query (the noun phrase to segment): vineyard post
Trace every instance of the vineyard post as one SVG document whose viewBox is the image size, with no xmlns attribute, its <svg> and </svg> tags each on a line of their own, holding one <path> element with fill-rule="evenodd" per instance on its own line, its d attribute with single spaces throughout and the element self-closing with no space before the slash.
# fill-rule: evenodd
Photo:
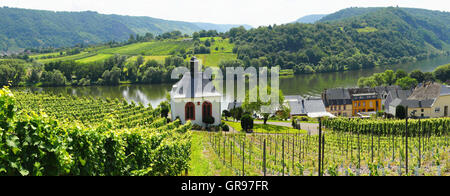
<svg viewBox="0 0 450 196">
<path fill-rule="evenodd" d="M 231 169 L 233 166 L 233 148 L 234 144 L 232 140 L 231 142 L 231 146 L 230 149 L 231 147 L 230 154 L 230 159 Z"/>
<path fill-rule="evenodd" d="M 264 176 L 266 176 L 266 139 L 264 139 L 263 150 L 263 168 Z"/>
<path fill-rule="evenodd" d="M 421 165 L 421 137 L 422 127 L 421 122 L 419 117 L 419 135 L 418 133 L 419 137 L 419 150 L 418 148 L 419 152 L 419 164 L 418 166 L 420 169 Z"/>
<path fill-rule="evenodd" d="M 322 133 L 321 118 L 319 118 L 319 142 L 318 153 L 319 151 L 318 156 L 318 175 L 321 176 L 322 176 L 321 171 L 321 156 L 322 158 L 321 151 L 321 141 Z"/>
<path fill-rule="evenodd" d="M 223 147 L 224 147 L 223 152 L 223 162 L 225 165 L 226 161 L 226 140 L 228 139 L 225 134 L 224 144 Z"/>
<path fill-rule="evenodd" d="M 358 131 L 358 169 L 360 169 L 360 147 L 361 149 L 360 142 L 360 131 Z"/>
<path fill-rule="evenodd" d="M 295 139 L 294 141 L 295 137 L 293 137 L 293 139 L 292 144 L 293 142 L 292 147 L 292 170 L 294 170 L 294 163 L 295 149 Z"/>
<path fill-rule="evenodd" d="M 406 167 L 406 175 L 408 175 L 408 115 L 407 113 L 406 121 L 405 136 L 406 140 L 405 138 L 405 147 L 406 153 L 405 151 L 406 157 L 405 155 L 406 159 L 405 161 Z M 408 107 L 406 107 L 406 111 L 408 111 Z"/>
<path fill-rule="evenodd" d="M 324 150 L 325 151 L 326 142 L 325 139 L 325 133 L 322 133 L 322 159 L 321 157 L 322 164 L 321 162 L 322 169 L 321 169 L 323 173 L 324 170 L 324 166 L 325 154 Z"/>
<path fill-rule="evenodd" d="M 244 173 L 245 165 L 245 137 L 242 143 L 242 162 L 243 160 L 242 165 L 242 176 L 245 176 L 245 171 Z"/>
<path fill-rule="evenodd" d="M 371 133 L 371 161 L 373 164 L 374 159 L 373 144 L 373 128 L 372 126 Z"/>
<path fill-rule="evenodd" d="M 282 165 L 283 169 L 282 172 L 282 176 L 284 176 L 285 165 L 284 154 L 284 136 L 282 139 Z"/>
</svg>

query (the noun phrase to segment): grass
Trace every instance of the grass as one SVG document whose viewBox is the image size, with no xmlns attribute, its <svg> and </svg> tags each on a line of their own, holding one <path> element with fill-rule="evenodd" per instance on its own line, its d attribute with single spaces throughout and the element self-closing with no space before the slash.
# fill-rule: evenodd
<svg viewBox="0 0 450 196">
<path fill-rule="evenodd" d="M 143 56 L 145 62 L 152 60 L 155 60 L 159 62 L 164 63 L 166 57 L 170 57 L 168 55 L 165 55 L 161 56 Z M 128 62 L 132 61 L 136 61 L 138 57 L 139 56 L 133 56 L 127 59 Z"/>
<path fill-rule="evenodd" d="M 173 54 L 182 49 L 186 50 L 192 46 L 194 42 L 188 41 L 176 41 L 172 40 L 170 41 L 157 41 L 138 43 L 128 45 L 120 47 L 114 48 L 110 48 L 98 51 L 99 53 L 108 54 L 113 54 L 132 55 L 155 56 L 169 55 Z"/>
<path fill-rule="evenodd" d="M 293 69 L 282 69 L 281 71 L 280 69 L 279 75 L 282 76 L 290 75 L 294 75 L 294 73 Z"/>
<path fill-rule="evenodd" d="M 97 55 L 81 59 L 76 60 L 77 62 L 84 63 L 88 63 L 102 61 L 107 59 L 113 56 L 112 54 L 97 54 Z"/>
<path fill-rule="evenodd" d="M 299 130 L 287 127 L 274 125 L 265 124 L 267 125 L 261 124 L 254 124 L 254 130 L 253 128 L 254 133 L 270 133 L 274 134 L 275 133 L 280 134 L 285 133 L 290 134 L 297 133 L 301 133 L 305 134 L 308 132 L 304 130 Z M 226 124 L 227 124 L 237 131 L 241 132 L 242 130 L 240 122 L 226 122 Z"/>
<path fill-rule="evenodd" d="M 216 154 L 208 143 L 207 134 L 206 132 L 192 132 L 191 159 L 189 163 L 190 167 L 188 171 L 189 176 L 234 176 L 233 172 L 224 165 L 219 159 Z"/>
<path fill-rule="evenodd" d="M 202 63 L 204 67 L 212 66 L 214 67 L 218 67 L 220 62 L 224 60 L 232 60 L 237 58 L 237 55 L 232 53 L 215 53 L 211 54 L 200 54 L 194 55 L 198 58 L 202 60 Z M 186 60 L 188 60 L 187 58 Z"/>
<path fill-rule="evenodd" d="M 37 61 L 41 63 L 46 63 L 54 61 L 62 61 L 79 60 L 85 58 L 91 57 L 97 55 L 96 53 L 81 52 L 81 53 L 75 55 L 59 57 L 58 58 L 44 59 L 38 59 Z"/>
<path fill-rule="evenodd" d="M 360 33 L 364 33 L 375 32 L 379 29 L 377 29 L 373 27 L 366 27 L 364 28 L 360 28 L 356 30 Z"/>
</svg>

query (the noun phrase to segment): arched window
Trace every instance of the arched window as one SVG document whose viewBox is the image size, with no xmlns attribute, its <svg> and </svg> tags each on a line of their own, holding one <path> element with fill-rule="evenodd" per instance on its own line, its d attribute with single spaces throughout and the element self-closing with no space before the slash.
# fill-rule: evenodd
<svg viewBox="0 0 450 196">
<path fill-rule="evenodd" d="M 195 120 L 195 104 L 191 102 L 190 102 L 186 104 L 185 109 L 185 119 L 186 121 L 191 120 Z"/>
<path fill-rule="evenodd" d="M 202 104 L 202 117 L 205 118 L 207 116 L 212 116 L 212 104 L 210 102 L 206 101 Z"/>
</svg>

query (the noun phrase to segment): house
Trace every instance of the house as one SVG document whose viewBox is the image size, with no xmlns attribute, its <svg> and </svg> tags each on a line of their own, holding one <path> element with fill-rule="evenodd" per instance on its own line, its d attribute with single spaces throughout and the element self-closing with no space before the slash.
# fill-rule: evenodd
<svg viewBox="0 0 450 196">
<path fill-rule="evenodd" d="M 195 56 L 190 61 L 190 72 L 186 72 L 183 76 L 181 80 L 174 85 L 171 92 L 171 115 L 172 119 L 177 119 L 178 117 L 183 124 L 188 121 L 201 126 L 206 126 L 203 120 L 210 116 L 214 118 L 214 123 L 211 125 L 219 125 L 221 122 L 221 102 L 222 94 L 216 91 L 216 88 L 212 85 L 212 81 L 208 79 L 203 79 L 203 73 L 200 69 L 199 62 Z"/>
<path fill-rule="evenodd" d="M 407 100 L 410 95 L 411 95 L 413 91 L 411 90 L 393 89 L 395 90 L 389 90 L 386 95 L 385 97 L 384 106 L 385 113 L 391 114 L 391 115 L 395 116 L 396 114 L 396 107 L 402 103 L 400 102 Z"/>
<path fill-rule="evenodd" d="M 311 97 L 307 98 L 304 98 L 300 96 L 285 96 L 285 101 L 289 106 L 291 110 L 290 116 L 302 116 L 309 116 L 319 114 L 326 114 L 326 116 L 334 116 L 327 112 L 324 104 L 321 98 L 315 98 Z M 319 115 L 322 116 L 324 115 Z"/>
<path fill-rule="evenodd" d="M 353 109 L 352 115 L 355 116 L 359 115 L 359 113 L 373 113 L 381 110 L 381 97 L 375 92 L 372 92 L 368 93 L 356 93 L 351 95 L 352 97 L 352 111 Z"/>
<path fill-rule="evenodd" d="M 450 87 L 448 86 L 437 83 L 425 83 L 417 86 L 407 100 L 401 102 L 400 105 L 407 106 L 408 108 L 407 114 L 412 117 L 432 118 L 443 117 L 449 117 L 450 97 Z"/>
<path fill-rule="evenodd" d="M 341 88 L 337 88 L 335 89 L 329 89 L 322 93 L 322 99 L 327 112 L 328 112 L 336 116 L 340 116 L 351 117 L 353 113 L 352 106 L 352 101 L 350 93 L 348 89 Z"/>
</svg>

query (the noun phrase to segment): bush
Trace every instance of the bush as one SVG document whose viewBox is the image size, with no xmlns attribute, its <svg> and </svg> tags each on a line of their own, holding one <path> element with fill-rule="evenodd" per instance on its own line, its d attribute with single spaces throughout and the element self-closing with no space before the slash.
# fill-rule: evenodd
<svg viewBox="0 0 450 196">
<path fill-rule="evenodd" d="M 224 124 L 222 126 L 222 130 L 226 132 L 230 132 L 228 131 L 230 130 L 228 125 Z"/>
<path fill-rule="evenodd" d="M 245 114 L 241 119 L 241 126 L 244 131 L 248 133 L 253 129 L 254 124 L 254 120 L 249 114 Z"/>
<path fill-rule="evenodd" d="M 407 112 L 406 107 L 405 107 L 401 105 L 400 105 L 396 107 L 396 118 L 401 119 L 405 119 L 407 116 Z"/>
</svg>

